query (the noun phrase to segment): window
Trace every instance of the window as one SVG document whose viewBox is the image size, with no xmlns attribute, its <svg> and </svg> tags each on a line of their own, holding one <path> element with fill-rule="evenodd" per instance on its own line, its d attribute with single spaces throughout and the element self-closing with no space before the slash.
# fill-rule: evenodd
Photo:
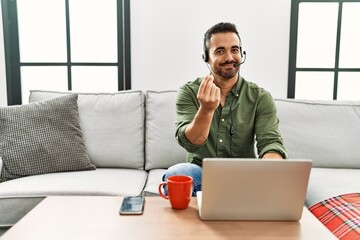
<svg viewBox="0 0 360 240">
<path fill-rule="evenodd" d="M 30 89 L 38 89 L 64 91 L 68 90 L 89 92 L 94 91 L 117 91 L 131 88 L 130 59 L 130 0 L 104 0 L 100 1 L 92 0 L 3 0 L 2 4 L 3 14 L 7 79 L 8 105 L 26 103 Z"/>
<path fill-rule="evenodd" d="M 322 100 L 360 100 L 360 94 L 358 93 L 360 88 L 360 27 L 360 1 L 342 0 L 320 0 L 316 1 L 296 0 L 292 0 L 289 69 L 288 96 L 290 98 Z"/>
</svg>

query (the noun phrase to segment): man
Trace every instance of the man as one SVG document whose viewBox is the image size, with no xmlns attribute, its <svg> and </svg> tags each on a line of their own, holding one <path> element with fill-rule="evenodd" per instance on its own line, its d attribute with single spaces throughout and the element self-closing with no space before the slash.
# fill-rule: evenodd
<svg viewBox="0 0 360 240">
<path fill-rule="evenodd" d="M 256 145 L 259 157 L 264 159 L 275 158 L 286 158 L 286 152 L 283 146 L 282 139 L 278 126 L 279 122 L 276 111 L 276 107 L 272 97 L 269 93 L 255 84 L 247 81 L 239 75 L 240 66 L 245 60 L 245 54 L 242 50 L 241 40 L 235 25 L 230 23 L 218 23 L 209 29 L 204 35 L 204 50 L 203 59 L 209 67 L 211 74 L 186 84 L 179 89 L 176 102 L 177 114 L 177 125 L 176 138 L 179 144 L 187 150 L 187 163 L 178 164 L 169 168 L 163 177 L 164 180 L 171 175 L 191 175 L 194 180 L 194 196 L 201 188 L 202 159 L 206 157 L 220 157 L 255 158 L 254 146 L 256 138 Z"/>
</svg>

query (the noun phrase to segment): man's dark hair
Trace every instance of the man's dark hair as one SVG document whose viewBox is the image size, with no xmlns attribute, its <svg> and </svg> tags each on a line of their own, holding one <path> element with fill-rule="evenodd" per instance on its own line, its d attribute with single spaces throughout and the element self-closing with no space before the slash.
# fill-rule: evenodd
<svg viewBox="0 0 360 240">
<path fill-rule="evenodd" d="M 235 33 L 238 37 L 240 41 L 240 47 L 241 45 L 241 39 L 238 32 L 236 27 L 235 24 L 234 24 L 227 22 L 221 22 L 217 24 L 208 29 L 204 35 L 204 51 L 207 51 L 208 49 L 208 43 L 209 43 L 212 36 L 212 34 L 220 33 L 224 33 L 231 32 Z"/>
</svg>

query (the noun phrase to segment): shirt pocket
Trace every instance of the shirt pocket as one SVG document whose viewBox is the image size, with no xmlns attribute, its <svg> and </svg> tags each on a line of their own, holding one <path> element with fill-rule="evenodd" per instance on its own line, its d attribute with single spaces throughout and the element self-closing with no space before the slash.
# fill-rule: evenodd
<svg viewBox="0 0 360 240">
<path fill-rule="evenodd" d="M 230 150 L 232 157 L 247 158 L 255 158 L 255 148 L 254 143 L 255 145 L 254 130 L 254 125 L 249 125 L 244 124 L 234 127 L 234 131 L 231 137 Z"/>
</svg>

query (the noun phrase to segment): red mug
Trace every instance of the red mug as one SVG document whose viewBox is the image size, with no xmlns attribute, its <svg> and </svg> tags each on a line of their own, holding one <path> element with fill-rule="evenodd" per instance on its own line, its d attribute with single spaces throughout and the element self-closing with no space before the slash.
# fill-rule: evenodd
<svg viewBox="0 0 360 240">
<path fill-rule="evenodd" d="M 179 175 L 175 175 L 167 178 L 167 181 L 160 184 L 158 189 L 159 191 L 160 196 L 166 199 L 170 200 L 171 207 L 174 209 L 186 209 L 188 206 L 190 202 L 192 194 L 193 182 L 193 178 L 189 176 Z M 162 191 L 162 187 L 164 186 L 167 185 L 167 190 L 168 196 L 165 196 L 163 192 Z"/>
</svg>

